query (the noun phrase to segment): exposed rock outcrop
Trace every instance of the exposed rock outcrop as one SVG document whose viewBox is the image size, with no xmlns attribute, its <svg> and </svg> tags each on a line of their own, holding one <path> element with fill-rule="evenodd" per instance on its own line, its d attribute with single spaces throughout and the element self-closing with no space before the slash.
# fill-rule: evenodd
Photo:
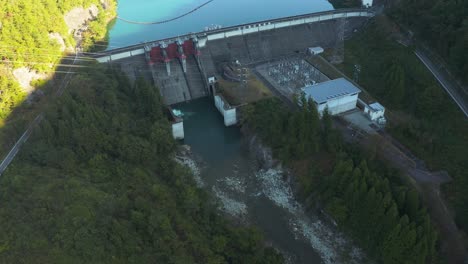
<svg viewBox="0 0 468 264">
<path fill-rule="evenodd" d="M 13 74 L 15 78 L 20 85 L 23 89 L 23 91 L 29 95 L 30 94 L 34 91 L 34 87 L 31 84 L 31 82 L 36 80 L 43 79 L 47 78 L 48 75 L 44 73 L 39 73 L 26 67 L 23 67 L 13 70 Z"/>
<path fill-rule="evenodd" d="M 65 51 L 66 47 L 66 46 L 65 42 L 63 38 L 59 33 L 55 32 L 51 33 L 49 33 L 49 38 L 56 41 L 59 45 L 60 46 L 60 50 L 61 52 Z"/>
<path fill-rule="evenodd" d="M 78 7 L 74 8 L 66 14 L 65 13 L 64 19 L 67 26 L 69 30 L 69 33 L 75 32 L 75 34 L 80 29 L 90 20 L 92 20 L 96 18 L 99 12 L 99 10 L 97 6 L 96 5 L 92 5 L 88 8 Z"/>
</svg>

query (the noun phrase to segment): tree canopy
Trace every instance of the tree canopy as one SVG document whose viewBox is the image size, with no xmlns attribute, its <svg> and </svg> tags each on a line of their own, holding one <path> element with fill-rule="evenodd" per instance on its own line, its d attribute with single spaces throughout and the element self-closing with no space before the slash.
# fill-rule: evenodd
<svg viewBox="0 0 468 264">
<path fill-rule="evenodd" d="M 0 121 L 4 120 L 19 103 L 23 101 L 26 95 L 17 83 L 12 74 L 13 69 L 24 67 L 42 73 L 50 73 L 55 71 L 55 66 L 62 58 L 63 54 L 59 42 L 48 35 L 52 33 L 58 33 L 64 40 L 66 46 L 74 47 L 75 41 L 65 23 L 64 15 L 75 7 L 82 7 L 86 8 L 93 4 L 100 10 L 97 19 L 89 23 L 88 29 L 84 34 L 84 40 L 82 44 L 84 49 L 90 48 L 95 41 L 102 39 L 106 36 L 107 22 L 114 13 L 116 8 L 115 0 L 107 0 L 105 10 L 100 0 L 62 0 L 58 1 L 52 0 L 40 0 L 36 1 L 22 0 L 0 0 Z"/>
<path fill-rule="evenodd" d="M 433 228 L 427 210 L 422 204 L 416 191 L 400 183 L 397 172 L 388 168 L 376 160 L 371 160 L 353 146 L 344 143 L 339 132 L 332 127 L 331 117 L 326 110 L 320 121 L 314 103 L 302 97 L 299 111 L 290 111 L 284 107 L 278 99 L 270 99 L 261 101 L 246 109 L 246 121 L 262 138 L 265 143 L 272 147 L 276 156 L 294 168 L 294 161 L 305 160 L 310 164 L 309 171 L 297 177 L 304 197 L 313 197 L 315 202 L 320 201 L 323 205 L 324 210 L 336 220 L 341 228 L 349 234 L 380 263 L 388 264 L 415 263 L 423 264 L 435 259 L 436 251 L 437 233 Z M 324 156 L 330 158 L 331 169 L 324 168 L 323 163 Z"/>
<path fill-rule="evenodd" d="M 415 32 L 417 36 L 428 43 L 440 55 L 450 64 L 451 70 L 468 84 L 468 78 L 465 72 L 468 72 L 468 54 L 466 50 L 468 46 L 468 1 L 426 0 L 401 0 L 391 13 L 392 16 Z"/>
<path fill-rule="evenodd" d="M 5 263 L 233 263 L 282 263 L 282 257 L 273 249 L 264 247 L 262 236 L 255 228 L 233 226 L 220 215 L 213 198 L 197 187 L 190 172 L 173 160 L 177 143 L 172 138 L 170 126 L 163 112 L 163 106 L 158 90 L 140 79 L 132 86 L 122 73 L 92 68 L 72 79 L 66 93 L 45 112 L 43 120 L 21 152 L 0 179 L 0 223 L 0 262 Z"/>
<path fill-rule="evenodd" d="M 468 231 L 468 196 L 465 191 L 468 187 L 468 168 L 466 160 L 466 150 L 468 146 L 468 124 L 466 118 L 454 102 L 415 55 L 413 47 L 406 47 L 396 42 L 388 28 L 392 28 L 384 17 L 380 17 L 371 22 L 366 29 L 356 34 L 346 42 L 345 62 L 343 66 L 344 70 L 348 75 L 352 75 L 356 64 L 360 65 L 362 69 L 359 78 L 359 84 L 387 108 L 387 115 L 391 116 L 386 130 L 413 152 L 417 156 L 425 161 L 431 170 L 446 170 L 455 181 L 443 187 L 455 210 L 457 224 L 463 229 Z"/>
</svg>

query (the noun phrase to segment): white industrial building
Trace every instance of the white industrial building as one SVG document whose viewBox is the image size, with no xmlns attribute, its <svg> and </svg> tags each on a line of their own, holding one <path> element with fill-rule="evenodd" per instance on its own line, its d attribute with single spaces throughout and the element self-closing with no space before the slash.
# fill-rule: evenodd
<svg viewBox="0 0 468 264">
<path fill-rule="evenodd" d="M 364 113 L 368 116 L 370 120 L 379 123 L 377 124 L 382 124 L 382 125 L 386 123 L 386 120 L 384 116 L 385 112 L 385 108 L 380 104 L 377 102 L 376 102 L 369 105 L 366 105 L 364 108 Z"/>
<path fill-rule="evenodd" d="M 362 5 L 366 7 L 372 7 L 373 3 L 373 0 L 362 0 Z"/>
<path fill-rule="evenodd" d="M 361 91 L 359 88 L 344 78 L 341 78 L 332 80 L 301 88 L 307 99 L 312 99 L 316 104 L 319 114 L 322 115 L 324 110 L 328 107 L 328 112 L 332 115 L 336 115 L 356 108 L 356 104 L 358 99 L 358 95 Z"/>
<path fill-rule="evenodd" d="M 317 55 L 324 52 L 324 49 L 322 47 L 316 46 L 318 47 L 309 47 L 308 50 L 309 54 L 312 55 Z"/>
</svg>

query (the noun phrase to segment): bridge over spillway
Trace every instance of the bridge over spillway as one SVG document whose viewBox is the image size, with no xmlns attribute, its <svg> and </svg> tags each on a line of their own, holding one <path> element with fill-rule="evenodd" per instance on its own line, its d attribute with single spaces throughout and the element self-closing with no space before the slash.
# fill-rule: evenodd
<svg viewBox="0 0 468 264">
<path fill-rule="evenodd" d="M 142 72 L 160 88 L 163 97 L 168 105 L 205 96 L 209 93 L 207 77 L 217 75 L 219 62 L 238 61 L 243 64 L 248 64 L 265 61 L 304 51 L 309 47 L 316 46 L 321 46 L 325 48 L 334 47 L 347 36 L 357 29 L 370 18 L 374 16 L 374 12 L 370 9 L 341 9 L 269 20 L 194 33 L 142 43 L 126 47 L 106 51 L 93 56 L 99 63 L 117 63 L 123 65 L 123 69 L 130 77 Z"/>
</svg>

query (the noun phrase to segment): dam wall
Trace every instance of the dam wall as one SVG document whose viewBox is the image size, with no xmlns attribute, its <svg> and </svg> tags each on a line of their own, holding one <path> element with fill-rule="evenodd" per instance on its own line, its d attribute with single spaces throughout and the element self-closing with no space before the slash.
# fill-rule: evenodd
<svg viewBox="0 0 468 264">
<path fill-rule="evenodd" d="M 199 42 L 199 48 L 205 47 L 208 42 L 216 40 L 262 32 L 276 29 L 285 28 L 337 19 L 364 18 L 366 19 L 375 15 L 371 9 L 341 9 L 339 10 L 334 10 L 307 14 L 257 22 L 218 29 L 214 30 L 188 34 L 180 36 L 133 45 L 127 47 L 110 50 L 97 54 L 89 54 L 101 63 L 111 62 L 134 56 L 140 55 L 145 53 L 145 46 L 160 45 L 157 43 L 173 43 L 182 40 L 197 38 Z"/>
<path fill-rule="evenodd" d="M 238 60 L 241 64 L 248 64 L 265 61 L 275 58 L 291 55 L 295 53 L 304 53 L 308 47 L 320 46 L 324 48 L 330 48 L 342 44 L 343 38 L 349 37 L 355 29 L 359 28 L 366 20 L 359 18 L 352 18 L 345 20 L 331 20 L 308 24 L 303 24 L 292 27 L 287 27 L 259 32 L 255 34 L 250 34 L 214 40 L 208 43 L 205 47 L 200 50 L 202 54 L 209 53 L 214 62 L 229 61 L 234 61 Z"/>
<path fill-rule="evenodd" d="M 299 53 L 305 53 L 309 47 L 318 46 L 325 48 L 336 47 L 343 44 L 343 40 L 361 27 L 374 14 L 370 10 L 364 9 L 350 10 L 330 11 L 272 20 L 242 25 L 155 41 L 114 50 L 107 51 L 94 57 L 100 62 L 120 64 L 130 79 L 135 79 L 138 74 L 144 74 L 145 78 L 150 78 L 159 89 L 166 105 L 170 105 L 206 96 L 212 93 L 207 82 L 209 77 L 220 76 L 222 72 L 221 65 L 228 63 L 237 62 L 243 65 L 250 65 L 262 62 L 284 58 Z M 229 109 L 221 106 L 222 98 L 215 98 L 215 103 L 227 122 L 231 125 Z"/>
</svg>

